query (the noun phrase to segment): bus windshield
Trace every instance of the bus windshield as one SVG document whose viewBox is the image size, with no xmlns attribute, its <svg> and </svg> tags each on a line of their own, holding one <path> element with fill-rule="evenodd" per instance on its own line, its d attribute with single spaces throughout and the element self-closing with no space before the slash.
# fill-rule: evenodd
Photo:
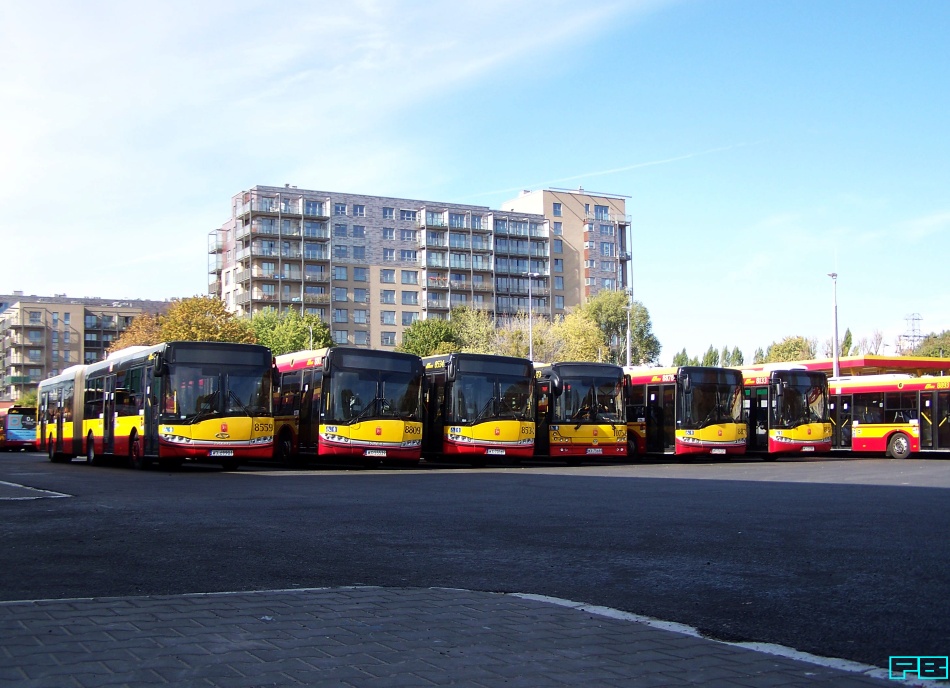
<svg viewBox="0 0 950 688">
<path fill-rule="evenodd" d="M 331 372 L 324 422 L 347 424 L 372 419 L 389 418 L 420 421 L 422 376 L 421 371 L 399 370 L 382 370 L 378 368 L 364 368 L 354 369 L 336 365 Z"/>
<path fill-rule="evenodd" d="M 568 370 L 562 377 L 563 392 L 556 401 L 555 410 L 557 422 L 577 421 L 582 422 L 619 422 L 622 418 L 623 389 L 621 376 L 613 374 L 572 375 Z"/>
<path fill-rule="evenodd" d="M 217 416 L 263 416 L 270 415 L 272 373 L 267 367 L 206 363 L 202 364 L 174 364 L 170 366 L 163 387 L 163 395 L 160 407 L 161 418 L 180 422 L 191 423 Z"/>
<path fill-rule="evenodd" d="M 529 419 L 532 405 L 530 378 L 526 370 L 519 374 L 492 373 L 489 369 L 475 373 L 459 373 L 453 387 L 453 398 L 451 404 L 451 417 L 454 422 L 479 422 L 502 418 L 525 420 Z"/>
<path fill-rule="evenodd" d="M 19 430 L 34 431 L 36 426 L 36 414 L 34 409 L 21 407 L 11 407 L 6 417 L 7 430 Z"/>
<path fill-rule="evenodd" d="M 775 373 L 775 381 L 782 386 L 782 391 L 771 411 L 773 416 L 770 425 L 774 428 L 794 428 L 808 423 L 828 421 L 827 378 L 821 373 L 814 375 L 782 371 Z"/>
<path fill-rule="evenodd" d="M 725 423 L 737 423 L 741 420 L 742 398 L 741 376 L 737 373 L 733 375 L 727 371 L 693 370 L 682 374 L 689 376 L 689 389 L 681 388 L 681 410 L 678 428 L 695 430 L 704 428 L 710 425 Z M 679 384 L 683 385 L 683 380 L 679 380 Z"/>
</svg>

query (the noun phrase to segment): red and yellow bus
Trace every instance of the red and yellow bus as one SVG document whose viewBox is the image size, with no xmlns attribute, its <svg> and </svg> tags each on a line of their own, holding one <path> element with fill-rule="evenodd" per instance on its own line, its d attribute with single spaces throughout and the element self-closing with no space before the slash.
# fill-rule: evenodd
<svg viewBox="0 0 950 688">
<path fill-rule="evenodd" d="M 15 405 L 0 410 L 0 450 L 25 450 L 32 451 L 36 449 L 36 409 L 24 406 Z"/>
<path fill-rule="evenodd" d="M 771 370 L 743 370 L 743 417 L 748 425 L 747 451 L 761 455 L 765 460 L 773 460 L 782 454 L 805 453 L 828 453 L 832 446 L 832 426 L 829 415 L 829 397 L 827 376 L 821 372 L 782 367 Z"/>
<path fill-rule="evenodd" d="M 746 452 L 747 426 L 742 417 L 742 375 L 739 370 L 714 367 L 684 366 L 675 368 L 626 368 L 628 433 L 631 455 L 738 455 Z"/>
<path fill-rule="evenodd" d="M 535 456 L 562 459 L 571 464 L 578 464 L 585 458 L 626 458 L 628 453 L 626 411 L 624 403 L 625 382 L 623 368 L 612 364 L 583 362 L 561 362 L 550 364 L 536 364 L 536 423 Z"/>
<path fill-rule="evenodd" d="M 284 354 L 275 358 L 281 384 L 275 394 L 276 440 L 274 458 L 288 465 L 297 465 L 313 458 L 341 461 L 357 460 L 368 466 L 377 465 L 383 460 L 416 465 L 421 457 L 423 409 L 422 405 L 423 365 L 419 357 L 411 354 L 343 346 Z"/>
<path fill-rule="evenodd" d="M 211 342 L 170 342 L 148 347 L 131 347 L 115 353 L 102 362 L 71 367 L 61 374 L 39 383 L 37 439 L 52 461 L 68 461 L 84 453 L 87 463 L 93 463 L 101 456 L 125 457 L 133 468 L 146 468 L 156 461 L 165 465 L 179 465 L 186 460 L 219 463 L 227 470 L 236 469 L 242 460 L 269 458 L 273 450 L 273 419 L 271 409 L 273 358 L 265 346 Z"/>
<path fill-rule="evenodd" d="M 833 378 L 829 379 L 831 418 L 833 425 L 833 449 L 884 453 L 893 458 L 906 458 L 921 451 L 950 451 L 950 377 L 916 377 L 899 374 Z"/>
<path fill-rule="evenodd" d="M 423 434 L 423 452 L 427 459 L 459 460 L 481 467 L 491 458 L 507 458 L 517 460 L 530 457 L 534 454 L 535 434 L 534 407 L 534 370 L 530 361 L 524 358 L 472 353 L 455 353 L 424 357 L 426 380 L 426 416 Z"/>
</svg>

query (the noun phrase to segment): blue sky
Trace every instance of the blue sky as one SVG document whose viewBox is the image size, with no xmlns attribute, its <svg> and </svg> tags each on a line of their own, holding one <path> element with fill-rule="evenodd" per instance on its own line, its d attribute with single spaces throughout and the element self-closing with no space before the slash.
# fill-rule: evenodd
<svg viewBox="0 0 950 688">
<path fill-rule="evenodd" d="M 499 206 L 523 188 L 574 187 L 626 195 L 633 226 L 635 296 L 648 307 L 665 364 L 681 349 L 698 356 L 710 345 L 741 348 L 746 357 L 791 334 L 828 341 L 832 334 L 832 283 L 827 273 L 838 272 L 839 331 L 850 327 L 856 340 L 880 331 L 890 354 L 916 312 L 922 333 L 950 329 L 946 257 L 950 252 L 950 2 L 817 1 L 571 2 L 190 2 L 142 3 L 12 0 L 0 8 L 0 193 L 4 255 L 0 292 L 163 299 L 207 292 L 207 233 L 228 218 L 230 196 L 258 183 Z"/>
</svg>

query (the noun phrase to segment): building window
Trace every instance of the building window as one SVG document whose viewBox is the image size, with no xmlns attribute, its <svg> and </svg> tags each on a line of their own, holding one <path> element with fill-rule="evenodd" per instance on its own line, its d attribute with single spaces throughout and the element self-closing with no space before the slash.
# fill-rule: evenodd
<svg viewBox="0 0 950 688">
<path fill-rule="evenodd" d="M 396 325 L 396 311 L 381 311 L 381 324 L 386 325 Z"/>
<path fill-rule="evenodd" d="M 404 311 L 402 314 L 402 326 L 408 326 L 415 322 L 418 318 L 418 313 L 410 311 Z"/>
<path fill-rule="evenodd" d="M 63 315 L 63 322 L 66 326 L 70 325 L 71 318 L 71 314 L 69 312 L 65 312 Z"/>
<path fill-rule="evenodd" d="M 364 309 L 354 309 L 354 318 L 353 322 L 357 324 L 367 324 L 368 320 L 368 310 Z"/>
<path fill-rule="evenodd" d="M 275 284 L 262 284 L 261 288 L 264 299 L 274 299 L 276 294 Z M 105 340 L 105 336 L 103 339 Z"/>
<path fill-rule="evenodd" d="M 365 246 L 353 246 L 353 258 L 356 260 L 365 260 Z"/>
<path fill-rule="evenodd" d="M 449 226 L 452 228 L 465 228 L 465 218 L 464 214 L 449 212 Z"/>
<path fill-rule="evenodd" d="M 418 305 L 418 292 L 414 291 L 401 291 L 402 305 Z"/>
<path fill-rule="evenodd" d="M 333 269 L 333 280 L 348 280 L 348 268 L 345 266 L 335 266 Z"/>
<path fill-rule="evenodd" d="M 58 326 L 58 312 L 53 312 L 51 313 L 52 319 L 52 325 L 54 328 Z"/>
<path fill-rule="evenodd" d="M 381 332 L 381 346 L 395 346 L 396 342 L 396 332 Z"/>
<path fill-rule="evenodd" d="M 595 219 L 602 221 L 609 221 L 609 206 L 594 205 L 594 209 Z"/>
<path fill-rule="evenodd" d="M 615 254 L 616 245 L 612 243 L 603 242 L 600 246 L 602 256 L 614 256 Z"/>
<path fill-rule="evenodd" d="M 416 262 L 417 258 L 417 251 L 413 250 L 404 249 L 400 251 L 400 260 L 406 262 Z"/>
<path fill-rule="evenodd" d="M 334 225 L 333 237 L 347 237 L 347 224 L 338 223 Z"/>
<path fill-rule="evenodd" d="M 347 309 L 333 309 L 333 323 L 346 323 L 348 320 L 348 313 Z"/>
<path fill-rule="evenodd" d="M 353 288 L 353 301 L 359 303 L 368 303 L 368 290 L 364 288 Z"/>
<path fill-rule="evenodd" d="M 395 262 L 395 249 L 383 249 L 383 261 L 390 262 Z"/>
<path fill-rule="evenodd" d="M 416 211 L 406 210 L 400 210 L 400 220 L 404 221 L 408 221 L 415 222 L 417 215 Z"/>
<path fill-rule="evenodd" d="M 357 282 L 364 282 L 368 281 L 368 268 L 362 267 L 354 267 L 353 274 L 353 280 Z"/>
<path fill-rule="evenodd" d="M 395 290 L 381 290 L 380 295 L 380 302 L 386 304 L 395 304 Z"/>
<path fill-rule="evenodd" d="M 348 330 L 333 330 L 332 335 L 333 341 L 337 344 L 344 344 L 348 343 Z"/>
<path fill-rule="evenodd" d="M 560 310 L 564 310 L 564 296 L 560 295 L 554 295 L 554 305 L 556 309 Z"/>
<path fill-rule="evenodd" d="M 312 216 L 318 216 L 323 215 L 323 203 L 319 201 L 305 199 L 304 204 L 304 214 Z"/>
<path fill-rule="evenodd" d="M 347 208 L 346 204 L 340 203 L 334 203 L 334 215 L 339 216 L 347 216 Z"/>
<path fill-rule="evenodd" d="M 558 221 L 552 222 L 552 233 L 555 235 L 562 235 L 563 233 L 562 222 Z"/>
<path fill-rule="evenodd" d="M 334 246 L 333 252 L 334 258 L 343 259 L 348 258 L 348 247 L 344 245 L 338 245 L 340 244 Z"/>
<path fill-rule="evenodd" d="M 556 240 L 552 240 L 552 253 L 563 253 L 563 240 L 559 239 L 554 239 Z"/>
<path fill-rule="evenodd" d="M 355 238 L 365 238 L 365 226 L 359 225 L 353 225 L 351 236 Z"/>
<path fill-rule="evenodd" d="M 353 208 L 353 216 L 358 217 L 365 217 L 365 206 L 358 204 L 354 204 L 352 208 Z"/>
<path fill-rule="evenodd" d="M 69 344 L 70 342 L 70 331 L 67 330 L 63 332 L 63 340 L 64 344 Z"/>
<path fill-rule="evenodd" d="M 382 228 L 382 236 L 383 240 L 395 240 L 395 228 Z"/>
<path fill-rule="evenodd" d="M 390 220 L 394 219 L 394 208 L 390 207 L 383 207 L 382 210 L 383 216 L 382 214 L 383 219 L 390 219 Z"/>
<path fill-rule="evenodd" d="M 347 302 L 347 289 L 344 287 L 333 287 L 333 301 L 338 302 Z"/>
<path fill-rule="evenodd" d="M 401 276 L 402 284 L 418 284 L 418 272 L 414 270 L 401 270 Z"/>
<path fill-rule="evenodd" d="M 70 350 L 66 349 L 62 351 L 63 361 L 65 362 L 69 362 L 70 360 Z"/>
<path fill-rule="evenodd" d="M 412 230 L 400 229 L 400 241 L 407 241 L 416 242 L 418 234 L 416 230 Z"/>
<path fill-rule="evenodd" d="M 564 272 L 564 263 L 563 259 L 553 259 L 553 268 L 554 272 Z"/>
<path fill-rule="evenodd" d="M 354 331 L 354 344 L 360 346 L 369 346 L 369 333 L 365 331 Z"/>
<path fill-rule="evenodd" d="M 395 283 L 395 269 L 380 269 L 380 281 L 383 283 Z"/>
<path fill-rule="evenodd" d="M 87 343 L 90 342 L 97 342 L 98 340 L 98 335 L 95 333 L 85 333 L 85 340 Z"/>
<path fill-rule="evenodd" d="M 471 229 L 482 229 L 482 216 L 478 215 L 471 215 Z"/>
<path fill-rule="evenodd" d="M 554 279 L 554 289 L 559 290 L 564 290 L 564 276 L 555 276 Z"/>
<path fill-rule="evenodd" d="M 562 217 L 562 203 L 553 203 L 553 207 L 552 212 L 553 216 L 558 217 Z"/>
</svg>

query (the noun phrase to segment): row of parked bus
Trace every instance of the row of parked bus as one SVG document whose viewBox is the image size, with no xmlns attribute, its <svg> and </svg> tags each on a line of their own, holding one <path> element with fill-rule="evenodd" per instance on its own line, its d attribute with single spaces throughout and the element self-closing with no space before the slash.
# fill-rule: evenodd
<svg viewBox="0 0 950 688">
<path fill-rule="evenodd" d="M 581 362 L 533 363 L 525 358 L 459 353 L 422 358 L 409 354 L 341 346 L 274 357 L 262 346 L 203 342 L 171 342 L 149 347 L 133 347 L 98 363 L 73 367 L 39 385 L 35 422 L 37 446 L 55 462 L 81 456 L 93 463 L 103 456 L 125 457 L 134 468 L 192 460 L 217 462 L 229 470 L 249 460 L 276 460 L 289 467 L 317 462 L 415 465 L 421 458 L 481 465 L 493 460 L 557 459 L 573 464 L 592 459 L 633 460 L 646 456 L 731 456 L 750 453 L 772 460 L 784 454 L 853 449 L 901 458 L 922 450 L 950 450 L 950 377 L 867 376 L 829 380 L 823 373 L 797 369 L 755 370 L 692 366 L 661 369 L 623 368 L 612 364 Z"/>
</svg>

